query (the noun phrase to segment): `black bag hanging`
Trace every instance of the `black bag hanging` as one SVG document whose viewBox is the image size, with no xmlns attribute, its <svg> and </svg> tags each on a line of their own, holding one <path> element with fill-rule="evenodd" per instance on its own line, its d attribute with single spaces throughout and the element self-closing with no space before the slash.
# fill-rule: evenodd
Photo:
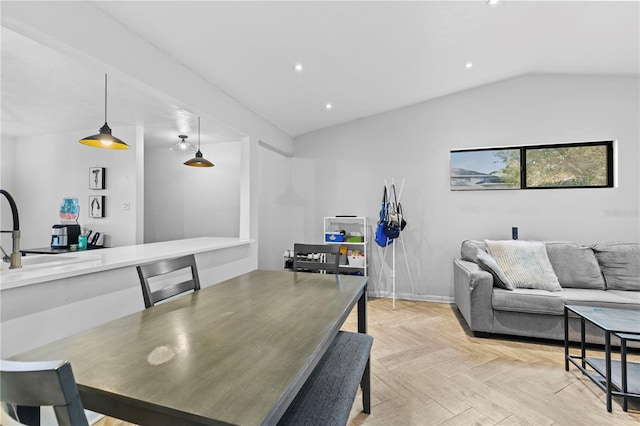
<svg viewBox="0 0 640 426">
<path fill-rule="evenodd" d="M 407 222 L 404 217 L 404 215 L 402 209 L 401 203 L 398 203 L 398 212 L 400 219 L 400 229 L 402 232 L 405 228 L 407 224 Z"/>
<path fill-rule="evenodd" d="M 401 228 L 401 219 L 400 215 L 398 211 L 398 205 L 395 187 L 392 183 L 390 192 L 393 194 L 393 202 L 391 199 L 391 194 L 389 197 L 389 203 L 387 204 L 387 208 L 386 223 L 383 229 L 383 232 L 388 238 L 393 239 L 397 238 L 400 234 Z"/>
<path fill-rule="evenodd" d="M 385 247 L 393 243 L 393 239 L 390 238 L 384 233 L 388 223 L 388 212 L 389 204 L 387 200 L 387 189 L 385 184 L 383 192 L 382 203 L 381 208 L 379 214 L 379 219 L 377 229 L 376 228 L 375 240 L 378 245 L 382 247 Z"/>
</svg>

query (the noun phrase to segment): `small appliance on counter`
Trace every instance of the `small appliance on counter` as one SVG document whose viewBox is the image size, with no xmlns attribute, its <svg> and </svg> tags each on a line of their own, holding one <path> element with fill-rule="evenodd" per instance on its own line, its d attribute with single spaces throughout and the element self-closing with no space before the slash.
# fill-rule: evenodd
<svg viewBox="0 0 640 426">
<path fill-rule="evenodd" d="M 81 232 L 80 225 L 76 224 L 57 224 L 53 225 L 51 235 L 51 248 L 68 248 L 72 245 L 78 245 L 78 238 Z"/>
</svg>

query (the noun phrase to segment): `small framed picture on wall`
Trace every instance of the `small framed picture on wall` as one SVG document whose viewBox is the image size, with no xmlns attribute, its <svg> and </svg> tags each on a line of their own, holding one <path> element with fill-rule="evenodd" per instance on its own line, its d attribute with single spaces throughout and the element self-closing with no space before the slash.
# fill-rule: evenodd
<svg viewBox="0 0 640 426">
<path fill-rule="evenodd" d="M 89 217 L 94 218 L 101 218 L 105 217 L 105 202 L 106 196 L 89 196 Z"/>
<path fill-rule="evenodd" d="M 102 167 L 91 167 L 89 170 L 89 189 L 100 190 L 105 189 L 105 176 L 106 168 Z"/>
</svg>

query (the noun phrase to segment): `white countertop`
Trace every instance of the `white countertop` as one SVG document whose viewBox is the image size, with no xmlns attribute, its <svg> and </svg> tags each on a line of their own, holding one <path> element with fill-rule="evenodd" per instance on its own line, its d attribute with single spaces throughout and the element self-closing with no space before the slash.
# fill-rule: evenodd
<svg viewBox="0 0 640 426">
<path fill-rule="evenodd" d="M 195 238 L 119 247 L 52 255 L 30 255 L 23 257 L 24 266 L 20 269 L 10 270 L 7 264 L 3 264 L 0 273 L 0 290 L 5 290 L 26 285 L 38 283 L 136 265 L 159 260 L 188 254 L 205 252 L 249 244 L 254 240 L 235 238 L 209 237 Z M 40 256 L 47 257 L 51 262 L 29 265 L 29 260 L 37 261 Z"/>
</svg>

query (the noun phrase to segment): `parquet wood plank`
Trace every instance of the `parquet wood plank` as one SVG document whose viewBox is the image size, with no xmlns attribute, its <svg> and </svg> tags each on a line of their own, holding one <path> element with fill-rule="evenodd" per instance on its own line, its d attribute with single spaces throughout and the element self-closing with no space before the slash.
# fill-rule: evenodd
<svg viewBox="0 0 640 426">
<path fill-rule="evenodd" d="M 497 422 L 497 426 L 534 426 L 522 419 L 514 415 L 511 415 L 506 419 L 498 423 Z"/>
<path fill-rule="evenodd" d="M 423 372 L 401 371 L 395 371 L 396 376 L 400 376 L 403 383 L 414 388 L 416 392 L 420 392 L 426 395 L 445 408 L 457 415 L 461 414 L 472 407 L 459 397 L 459 388 L 449 385 L 448 383 L 433 379 L 434 372 Z"/>
<path fill-rule="evenodd" d="M 476 426 L 487 426 L 494 425 L 495 422 L 481 413 L 472 408 L 459 415 L 440 424 L 440 425 L 445 426 L 473 425 Z"/>
<path fill-rule="evenodd" d="M 387 425 L 392 426 L 402 425 L 409 426 L 419 426 L 431 424 L 441 424 L 455 417 L 454 414 L 444 408 L 435 402 L 431 402 L 421 407 L 421 408 L 403 413 L 393 418 L 387 419 Z"/>
</svg>

